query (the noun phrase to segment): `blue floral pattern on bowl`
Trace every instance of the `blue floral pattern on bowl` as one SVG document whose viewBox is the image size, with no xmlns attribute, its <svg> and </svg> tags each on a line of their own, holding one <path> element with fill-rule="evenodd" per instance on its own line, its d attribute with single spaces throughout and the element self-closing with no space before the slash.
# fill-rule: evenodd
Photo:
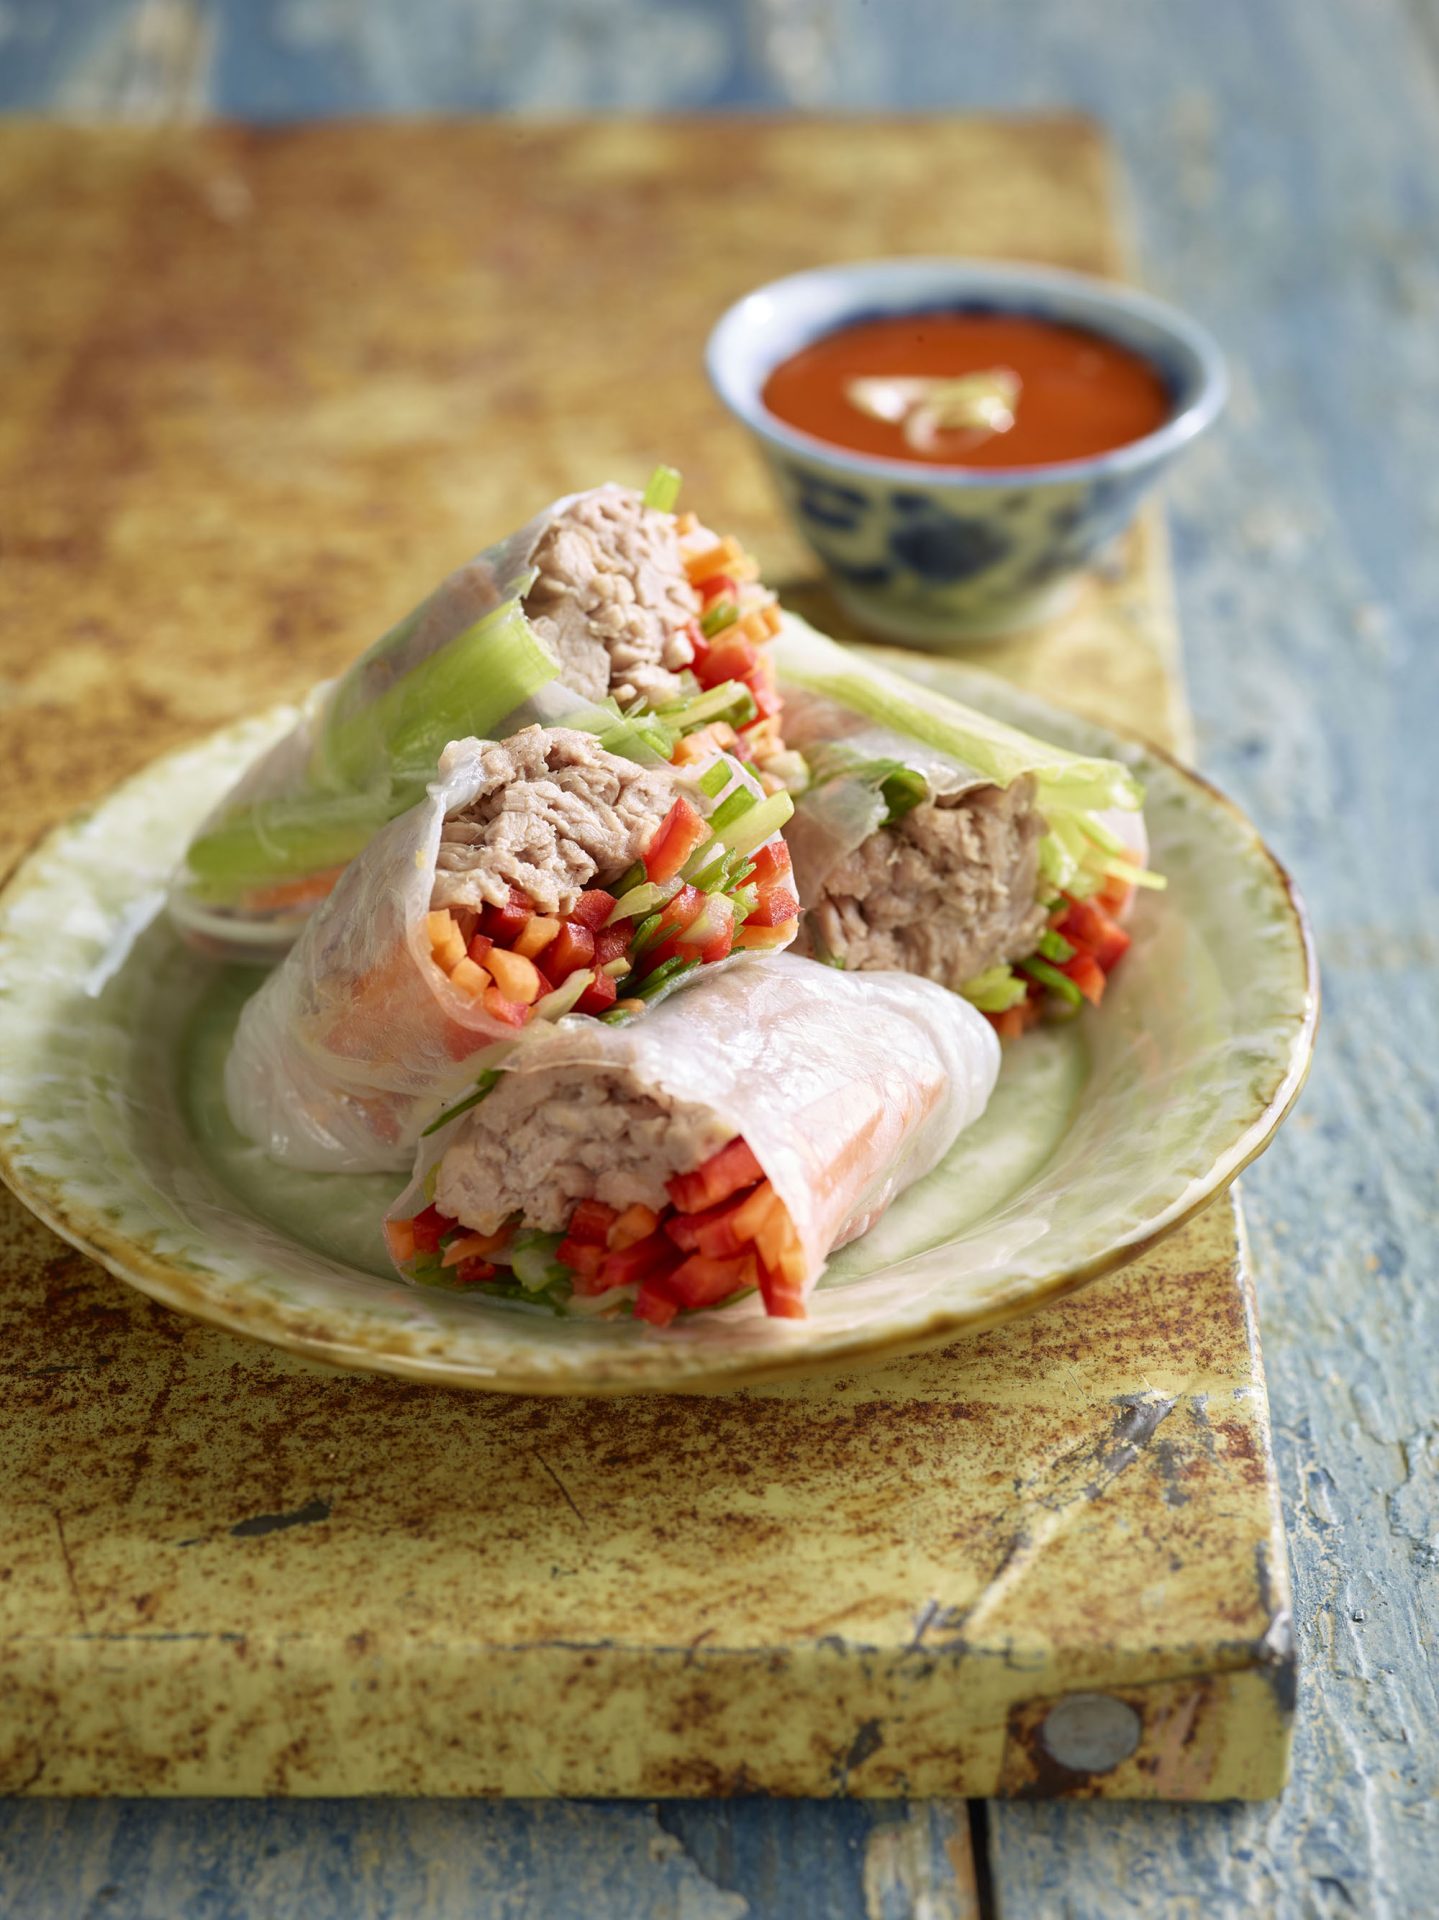
<svg viewBox="0 0 1439 1920">
<path fill-rule="evenodd" d="M 1056 270 L 951 261 L 896 260 L 801 273 L 751 294 L 723 317 L 709 341 L 709 368 L 719 395 L 755 433 L 797 527 L 830 575 L 834 593 L 855 618 L 878 635 L 939 647 L 1035 625 L 1072 593 L 1077 577 L 1125 528 L 1160 471 L 1219 413 L 1226 392 L 1222 359 L 1207 335 L 1184 317 L 1133 291 Z M 1155 434 L 1089 460 L 1012 470 L 932 467 L 851 453 L 791 428 L 764 409 L 760 394 L 771 369 L 801 345 L 863 319 L 892 314 L 1001 309 L 1085 327 L 1142 353 L 1160 370 L 1173 398 L 1172 416 Z"/>
</svg>

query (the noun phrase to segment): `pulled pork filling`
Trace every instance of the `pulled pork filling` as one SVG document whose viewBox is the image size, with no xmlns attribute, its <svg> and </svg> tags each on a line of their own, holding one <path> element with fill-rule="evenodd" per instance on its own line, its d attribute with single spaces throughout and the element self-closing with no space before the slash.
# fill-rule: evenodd
<svg viewBox="0 0 1439 1920">
<path fill-rule="evenodd" d="M 700 1105 L 674 1100 L 625 1071 L 574 1066 L 542 1074 L 506 1075 L 466 1122 L 462 1138 L 452 1144 L 439 1163 L 435 1200 L 438 1210 L 480 1233 L 495 1232 L 509 1216 L 521 1211 L 526 1226 L 552 1232 L 563 1231 L 579 1201 L 593 1198 L 620 1210 L 637 1203 L 661 1211 L 668 1205 L 665 1183 L 673 1174 L 692 1170 L 729 1139 L 734 1129 Z"/>
<path fill-rule="evenodd" d="M 540 575 L 523 601 L 529 620 L 560 660 L 564 678 L 582 696 L 596 701 L 611 693 L 623 706 L 640 697 L 655 706 L 681 696 L 680 670 L 693 662 L 694 650 L 688 627 L 700 614 L 700 599 L 687 577 L 674 515 L 645 506 L 639 493 L 607 485 L 584 495 L 549 525 L 533 558 Z"/>
<path fill-rule="evenodd" d="M 521 890 L 540 913 L 568 913 L 594 877 L 616 878 L 635 862 L 674 803 L 680 784 L 668 767 L 644 767 L 605 752 L 591 735 L 569 729 L 530 727 L 504 742 L 487 745 L 481 757 L 484 781 L 472 802 L 445 818 L 430 903 L 433 908 L 506 906 L 512 887 Z"/>
<path fill-rule="evenodd" d="M 927 801 L 870 837 L 830 873 L 807 918 L 810 942 L 858 969 L 909 971 L 956 990 L 992 966 L 1032 954 L 1047 921 L 1038 898 L 1038 852 L 1046 826 L 1035 806 L 1035 784 L 1028 775 L 1003 788 L 991 787 Z"/>
</svg>

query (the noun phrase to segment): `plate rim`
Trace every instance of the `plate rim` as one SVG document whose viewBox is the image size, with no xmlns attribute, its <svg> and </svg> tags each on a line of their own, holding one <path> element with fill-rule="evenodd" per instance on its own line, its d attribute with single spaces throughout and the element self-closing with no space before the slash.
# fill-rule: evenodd
<svg viewBox="0 0 1439 1920">
<path fill-rule="evenodd" d="M 1020 1296 L 966 1309 L 940 1308 L 888 1335 L 863 1326 L 832 1330 L 819 1340 L 777 1344 L 770 1353 L 717 1349 L 700 1358 L 690 1349 L 684 1374 L 677 1378 L 548 1376 L 539 1370 L 511 1372 L 388 1344 L 366 1345 L 336 1333 L 316 1333 L 311 1310 L 271 1303 L 256 1317 L 186 1285 L 180 1264 L 156 1254 L 68 1196 L 63 1181 L 17 1165 L 24 1152 L 21 1114 L 0 1115 L 0 1178 L 21 1203 L 64 1241 L 149 1298 L 219 1329 L 342 1371 L 377 1373 L 435 1387 L 548 1397 L 616 1397 L 632 1393 L 715 1393 L 888 1360 L 981 1333 L 1054 1304 L 1144 1254 L 1217 1202 L 1269 1144 L 1300 1096 L 1312 1064 L 1323 998 L 1316 946 L 1308 910 L 1292 876 L 1242 809 L 1211 781 L 1163 747 L 1008 682 L 997 682 L 1005 691 L 1064 715 L 1166 765 L 1177 778 L 1232 817 L 1269 868 L 1302 960 L 1303 1008 L 1278 1076 L 1262 1107 L 1227 1153 L 1218 1155 L 1197 1196 L 1183 1198 L 1091 1259 L 1049 1277 Z M 132 786 L 150 779 L 167 764 L 295 711 L 288 701 L 242 717 L 158 755 L 84 807 L 39 833 L 0 881 L 0 958 L 5 953 L 14 903 L 33 885 L 46 854 Z M 983 670 L 957 660 L 949 663 L 980 679 L 994 679 Z M 932 668 L 932 655 L 908 656 Z M 885 649 L 902 663 L 906 649 Z"/>
</svg>

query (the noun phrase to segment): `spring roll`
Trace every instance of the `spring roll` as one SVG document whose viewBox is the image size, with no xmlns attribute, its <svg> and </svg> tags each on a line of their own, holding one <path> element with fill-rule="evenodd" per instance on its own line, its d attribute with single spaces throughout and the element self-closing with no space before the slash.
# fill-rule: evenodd
<svg viewBox="0 0 1439 1920">
<path fill-rule="evenodd" d="M 755 1289 L 769 1315 L 799 1318 L 830 1253 L 863 1233 L 907 1186 L 931 1170 L 983 1110 L 996 1079 L 1000 1050 L 992 1027 L 962 999 L 907 975 L 840 975 L 789 955 L 741 959 L 631 1028 L 560 1028 L 511 1055 L 486 1088 L 424 1143 L 414 1179 L 386 1223 L 395 1265 L 411 1280 L 524 1298 L 566 1313 L 629 1314 L 663 1327 L 682 1309 L 714 1307 Z"/>
<path fill-rule="evenodd" d="M 774 646 L 784 692 L 790 781 L 800 792 L 788 836 L 804 918 L 798 950 L 843 969 L 898 969 L 924 976 L 970 999 L 1010 1038 L 1046 1012 L 1069 1013 L 1102 997 L 1106 978 L 1130 944 L 1122 924 L 1136 885 L 1164 884 L 1147 870 L 1141 787 L 1119 762 L 1065 752 L 870 664 L 786 614 Z"/>
<path fill-rule="evenodd" d="M 245 1007 L 227 1064 L 226 1097 L 236 1126 L 282 1163 L 308 1170 L 375 1171 L 407 1167 L 422 1128 L 459 1087 L 472 1084 L 487 1049 L 529 1038 L 533 1030 L 571 1014 L 579 1022 L 636 1018 L 659 998 L 734 951 L 782 949 L 798 932 L 798 904 L 781 829 L 793 810 L 787 791 L 765 796 L 753 776 L 727 754 L 683 767 L 645 766 L 609 753 L 588 732 L 532 727 L 503 742 L 466 740 L 448 746 L 425 800 L 386 828 L 348 868 L 288 956 Z"/>
<path fill-rule="evenodd" d="M 445 743 L 463 737 L 504 737 L 529 723 L 562 724 L 594 730 L 609 750 L 649 763 L 702 758 L 715 744 L 732 745 L 747 759 L 776 750 L 778 699 L 769 660 L 759 647 L 779 618 L 755 568 L 733 540 L 720 540 L 693 516 L 672 512 L 679 477 L 662 468 L 645 495 L 611 484 L 559 499 L 515 533 L 458 569 L 336 681 L 315 690 L 298 725 L 246 774 L 197 833 L 172 893 L 172 912 L 193 943 L 232 958 L 273 958 L 286 949 L 343 868 L 386 823 L 420 801 Z"/>
</svg>

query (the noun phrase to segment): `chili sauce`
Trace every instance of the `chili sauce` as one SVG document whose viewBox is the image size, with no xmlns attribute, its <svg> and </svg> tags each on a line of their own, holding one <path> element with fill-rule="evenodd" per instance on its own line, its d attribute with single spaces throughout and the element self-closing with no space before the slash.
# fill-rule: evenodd
<svg viewBox="0 0 1439 1920">
<path fill-rule="evenodd" d="M 955 312 L 881 318 L 843 328 L 810 344 L 775 368 L 763 389 L 763 403 L 779 420 L 822 440 L 860 453 L 919 464 L 989 468 L 1029 467 L 1080 460 L 1138 440 L 1161 426 L 1172 412 L 1169 394 L 1157 369 L 1141 355 L 1084 329 L 1021 314 Z"/>
</svg>

